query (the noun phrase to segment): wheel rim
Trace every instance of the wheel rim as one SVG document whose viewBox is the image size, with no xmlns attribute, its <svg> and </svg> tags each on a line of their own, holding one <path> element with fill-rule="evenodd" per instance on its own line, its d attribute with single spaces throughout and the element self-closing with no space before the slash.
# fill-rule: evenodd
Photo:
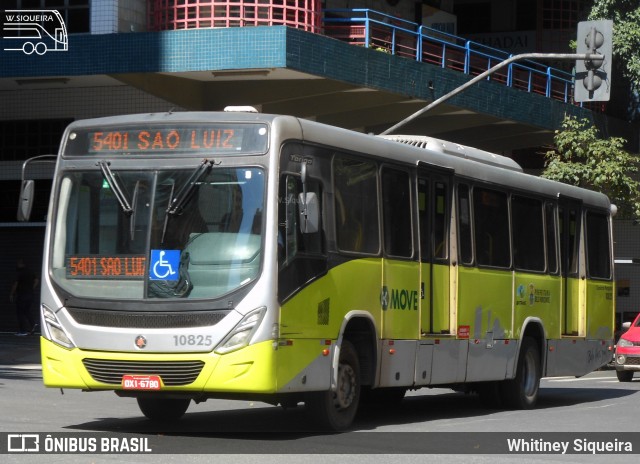
<svg viewBox="0 0 640 464">
<path fill-rule="evenodd" d="M 338 410 L 347 409 L 353 403 L 356 393 L 356 375 L 354 370 L 351 365 L 345 364 L 340 364 L 338 372 L 338 383 L 336 392 L 334 398 L 334 405 Z"/>
</svg>

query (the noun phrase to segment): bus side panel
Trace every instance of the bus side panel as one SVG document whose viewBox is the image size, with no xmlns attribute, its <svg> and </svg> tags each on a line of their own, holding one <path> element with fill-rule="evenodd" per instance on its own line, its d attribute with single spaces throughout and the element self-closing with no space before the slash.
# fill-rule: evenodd
<svg viewBox="0 0 640 464">
<path fill-rule="evenodd" d="M 307 285 L 282 305 L 280 316 L 280 339 L 300 339 L 337 340 L 345 316 L 349 311 L 360 310 L 371 313 L 378 328 L 377 338 L 380 337 L 381 308 L 380 301 L 381 277 L 381 264 L 379 258 L 351 260 L 332 268 L 323 276 Z"/>
<path fill-rule="evenodd" d="M 282 304 L 280 311 L 280 338 L 278 344 L 277 382 L 280 392 L 288 392 L 326 390 L 330 387 L 332 359 L 335 343 L 339 338 L 346 314 L 351 311 L 365 311 L 371 313 L 376 325 L 376 338 L 381 338 L 381 309 L 380 296 L 382 275 L 380 258 L 367 258 L 348 261 L 332 268 L 324 275 L 310 282 L 289 299 Z M 324 350 L 328 350 L 328 354 L 324 355 Z"/>
<path fill-rule="evenodd" d="M 331 385 L 331 368 L 335 344 L 328 345 L 324 340 L 316 340 L 294 339 L 291 344 L 281 343 L 277 350 L 277 361 L 276 365 L 278 389 L 279 392 L 294 392 L 316 390 L 328 390 Z"/>
<path fill-rule="evenodd" d="M 433 352 L 431 380 L 431 385 L 438 385 L 465 382 L 468 348 L 468 340 L 444 339 L 439 339 L 434 345 Z"/>
<path fill-rule="evenodd" d="M 566 339 L 558 340 L 549 340 L 548 345 L 549 350 L 547 354 L 547 368 L 544 376 L 550 377 L 559 376 L 582 376 L 594 371 L 606 364 L 611 360 L 611 353 L 608 349 L 608 343 L 600 340 Z"/>
<path fill-rule="evenodd" d="M 508 271 L 472 268 L 460 266 L 458 272 L 458 300 L 457 331 L 459 338 L 461 333 L 466 333 L 472 339 L 484 340 L 488 338 L 497 339 L 513 338 L 512 323 L 512 273 Z"/>
<path fill-rule="evenodd" d="M 514 284 L 515 311 L 514 322 L 515 338 L 520 339 L 523 326 L 526 319 L 532 317 L 544 321 L 544 330 L 547 339 L 560 338 L 561 327 L 560 310 L 562 297 L 561 278 L 556 276 L 516 273 Z"/>
<path fill-rule="evenodd" d="M 379 387 L 404 387 L 413 385 L 415 375 L 417 342 L 410 340 L 382 340 L 382 350 L 380 356 L 380 372 Z"/>
<path fill-rule="evenodd" d="M 419 264 L 411 261 L 396 261 L 384 258 L 383 263 L 384 274 L 383 287 L 386 301 L 382 307 L 383 311 L 382 316 L 383 321 L 382 328 L 383 339 L 401 339 L 416 340 L 419 336 L 419 309 L 421 294 L 419 286 Z"/>
<path fill-rule="evenodd" d="M 595 281 L 591 280 L 587 282 L 587 339 L 613 340 L 614 336 L 613 332 L 615 308 L 614 303 L 614 283 L 609 281 Z"/>
<path fill-rule="evenodd" d="M 465 382 L 504 380 L 507 375 L 507 370 L 511 371 L 510 361 L 514 360 L 516 356 L 517 344 L 509 342 L 511 340 L 492 340 L 487 338 L 486 340 L 470 340 Z"/>
</svg>

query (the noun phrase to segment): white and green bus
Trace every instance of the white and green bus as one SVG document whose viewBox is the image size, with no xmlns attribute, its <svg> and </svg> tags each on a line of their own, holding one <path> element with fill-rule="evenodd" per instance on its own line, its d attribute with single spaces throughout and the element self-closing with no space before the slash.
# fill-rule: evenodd
<svg viewBox="0 0 640 464">
<path fill-rule="evenodd" d="M 73 122 L 64 133 L 55 171 L 45 243 L 41 301 L 43 381 L 47 387 L 105 391 L 136 398 L 143 414 L 154 420 L 181 418 L 191 403 L 216 398 L 257 400 L 287 407 L 304 403 L 318 423 L 333 429 L 347 429 L 366 398 L 398 399 L 408 390 L 437 386 L 472 389 L 492 404 L 512 408 L 531 408 L 536 404 L 541 376 L 583 376 L 610 361 L 614 330 L 614 295 L 611 220 L 614 209 L 605 195 L 527 175 L 512 159 L 430 138 L 365 135 L 293 117 L 241 112 L 189 112 L 121 116 Z"/>
</svg>

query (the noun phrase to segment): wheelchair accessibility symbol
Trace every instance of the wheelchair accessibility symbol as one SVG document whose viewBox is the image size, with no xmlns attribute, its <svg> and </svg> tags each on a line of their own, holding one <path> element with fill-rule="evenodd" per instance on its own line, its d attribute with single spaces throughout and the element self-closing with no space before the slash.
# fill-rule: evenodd
<svg viewBox="0 0 640 464">
<path fill-rule="evenodd" d="M 181 254 L 180 250 L 153 250 L 152 248 L 151 253 L 150 271 L 149 276 L 150 280 L 179 280 L 179 272 L 180 258 Z"/>
</svg>

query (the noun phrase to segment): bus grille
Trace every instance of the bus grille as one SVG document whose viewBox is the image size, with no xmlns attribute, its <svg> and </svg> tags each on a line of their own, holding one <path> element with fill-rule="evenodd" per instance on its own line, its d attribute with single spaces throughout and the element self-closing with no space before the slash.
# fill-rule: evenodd
<svg viewBox="0 0 640 464">
<path fill-rule="evenodd" d="M 223 319 L 229 312 L 228 310 L 187 312 L 139 312 L 109 311 L 79 308 L 67 307 L 68 311 L 75 321 L 81 324 L 86 325 L 119 328 L 153 329 L 158 328 L 181 328 L 213 326 Z"/>
<path fill-rule="evenodd" d="M 94 380 L 99 382 L 117 385 L 121 385 L 123 375 L 156 375 L 160 376 L 165 386 L 175 386 L 186 385 L 194 382 L 200 373 L 204 365 L 204 361 L 124 361 L 84 358 L 83 364 Z"/>
</svg>

